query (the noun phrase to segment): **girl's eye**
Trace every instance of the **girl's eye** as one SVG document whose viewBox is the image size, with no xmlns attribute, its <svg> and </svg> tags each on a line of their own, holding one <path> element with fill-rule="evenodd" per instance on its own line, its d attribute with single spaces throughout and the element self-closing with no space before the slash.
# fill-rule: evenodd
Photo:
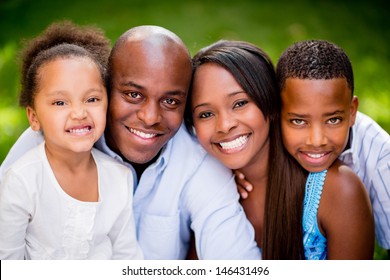
<svg viewBox="0 0 390 280">
<path fill-rule="evenodd" d="M 212 113 L 210 112 L 204 112 L 200 114 L 199 117 L 200 118 L 204 118 L 202 119 L 207 118 L 208 118 L 212 116 Z"/>
<path fill-rule="evenodd" d="M 239 101 L 234 104 L 234 108 L 241 107 L 247 104 L 249 102 L 246 100 L 241 100 L 243 101 Z"/>
<path fill-rule="evenodd" d="M 292 118 L 291 123 L 295 125 L 300 126 L 305 124 L 304 120 L 298 119 L 293 119 Z"/>
<path fill-rule="evenodd" d="M 95 97 L 91 97 L 93 98 L 90 98 L 86 101 L 89 103 L 93 103 L 98 101 L 99 99 Z"/>
<path fill-rule="evenodd" d="M 65 104 L 65 102 L 63 101 L 56 101 L 52 103 L 53 105 L 60 106 L 64 106 Z"/>
<path fill-rule="evenodd" d="M 338 117 L 334 117 L 336 118 L 332 118 L 328 120 L 328 123 L 333 125 L 338 124 L 342 121 L 342 119 Z"/>
</svg>

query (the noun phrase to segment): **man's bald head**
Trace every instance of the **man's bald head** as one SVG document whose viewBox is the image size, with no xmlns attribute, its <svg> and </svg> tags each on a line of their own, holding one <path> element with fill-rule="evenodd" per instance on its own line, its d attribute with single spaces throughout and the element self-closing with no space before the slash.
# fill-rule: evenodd
<svg viewBox="0 0 390 280">
<path fill-rule="evenodd" d="M 128 30 L 119 37 L 112 49 L 111 56 L 115 55 L 116 51 L 122 47 L 126 42 L 147 42 L 152 43 L 156 46 L 160 45 L 161 46 L 165 45 L 170 46 L 174 46 L 184 51 L 188 54 L 189 59 L 191 59 L 190 53 L 185 45 L 181 39 L 176 34 L 169 30 L 165 28 L 159 26 L 149 25 L 144 25 L 140 26 L 137 26 Z"/>
<path fill-rule="evenodd" d="M 168 63 L 185 64 L 187 68 L 192 68 L 191 63 L 191 56 L 188 49 L 180 38 L 173 32 L 163 27 L 151 25 L 144 25 L 140 26 L 137 26 L 128 30 L 121 35 L 113 46 L 109 60 L 108 70 L 109 78 L 108 84 L 110 88 L 112 84 L 112 79 L 113 75 L 112 70 L 115 63 L 118 63 L 119 60 L 124 61 L 125 56 L 130 68 L 132 65 L 134 60 L 143 60 L 145 64 L 162 63 Z"/>
</svg>

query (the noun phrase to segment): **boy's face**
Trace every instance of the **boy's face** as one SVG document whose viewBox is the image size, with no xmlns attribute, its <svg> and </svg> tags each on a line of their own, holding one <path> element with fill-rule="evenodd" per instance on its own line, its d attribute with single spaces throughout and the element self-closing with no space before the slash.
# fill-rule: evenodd
<svg viewBox="0 0 390 280">
<path fill-rule="evenodd" d="M 358 100 L 356 96 L 351 99 L 351 92 L 348 87 L 346 79 L 342 78 L 323 80 L 315 80 L 292 78 L 288 78 L 281 93 L 282 101 L 281 122 L 283 142 L 287 150 L 300 164 L 304 168 L 310 172 L 319 172 L 330 167 L 343 151 L 347 144 L 349 136 L 349 128 L 354 124 L 358 105 Z"/>
</svg>

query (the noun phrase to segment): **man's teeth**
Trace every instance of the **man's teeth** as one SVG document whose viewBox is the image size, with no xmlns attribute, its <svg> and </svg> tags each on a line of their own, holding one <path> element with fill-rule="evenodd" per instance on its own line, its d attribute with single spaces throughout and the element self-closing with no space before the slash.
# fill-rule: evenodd
<svg viewBox="0 0 390 280">
<path fill-rule="evenodd" d="M 247 141 L 248 140 L 248 136 L 247 135 L 245 136 L 241 136 L 232 141 L 228 142 L 218 143 L 221 145 L 222 149 L 232 149 L 237 148 L 244 145 Z"/>
<path fill-rule="evenodd" d="M 90 131 L 90 127 L 84 127 L 86 128 L 74 129 L 70 129 L 69 132 L 73 134 L 82 134 Z"/>
<path fill-rule="evenodd" d="M 131 132 L 142 138 L 146 138 L 147 139 L 155 137 L 158 134 L 146 133 L 130 128 L 130 132 Z"/>
<path fill-rule="evenodd" d="M 325 154 L 324 153 L 320 154 L 313 154 L 307 153 L 307 154 L 309 157 L 317 159 L 323 157 Z"/>
</svg>

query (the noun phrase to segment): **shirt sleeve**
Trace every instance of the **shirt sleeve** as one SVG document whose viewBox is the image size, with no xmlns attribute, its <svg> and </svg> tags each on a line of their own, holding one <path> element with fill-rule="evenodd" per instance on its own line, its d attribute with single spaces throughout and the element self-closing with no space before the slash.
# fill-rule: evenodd
<svg viewBox="0 0 390 280">
<path fill-rule="evenodd" d="M 381 159 L 378 163 L 377 167 L 370 176 L 371 177 L 369 189 L 371 193 L 369 193 L 374 211 L 375 224 L 377 240 L 380 246 L 388 250 L 390 249 L 390 150 L 389 153 Z"/>
<path fill-rule="evenodd" d="M 128 198 L 124 208 L 115 222 L 112 229 L 109 234 L 113 244 L 113 253 L 112 258 L 120 260 L 131 259 L 143 259 L 143 254 L 140 248 L 136 238 L 136 229 L 134 220 L 133 209 L 133 200 L 132 187 L 127 187 L 128 191 L 127 196 Z M 130 171 L 128 173 L 127 186 L 133 186 L 133 178 Z"/>
<path fill-rule="evenodd" d="M 261 259 L 260 251 L 255 241 L 253 227 L 247 219 L 242 207 L 239 203 L 239 196 L 235 182 L 231 171 L 222 166 L 217 160 L 207 155 L 205 160 L 200 166 L 196 173 L 189 182 L 183 200 L 191 216 L 191 227 L 195 234 L 196 246 L 197 254 L 200 259 Z"/>
<path fill-rule="evenodd" d="M 0 170 L 0 183 L 2 181 L 6 171 L 12 164 L 28 151 L 33 148 L 37 146 L 44 141 L 42 133 L 33 131 L 29 126 L 17 140 L 11 148 L 3 162 L 1 163 Z"/>
<path fill-rule="evenodd" d="M 24 259 L 26 241 L 26 232 L 33 209 L 32 200 L 29 193 L 28 188 L 23 181 L 19 179 L 17 175 L 10 169 L 6 174 L 5 178 L 0 187 L 0 259 Z"/>
</svg>

